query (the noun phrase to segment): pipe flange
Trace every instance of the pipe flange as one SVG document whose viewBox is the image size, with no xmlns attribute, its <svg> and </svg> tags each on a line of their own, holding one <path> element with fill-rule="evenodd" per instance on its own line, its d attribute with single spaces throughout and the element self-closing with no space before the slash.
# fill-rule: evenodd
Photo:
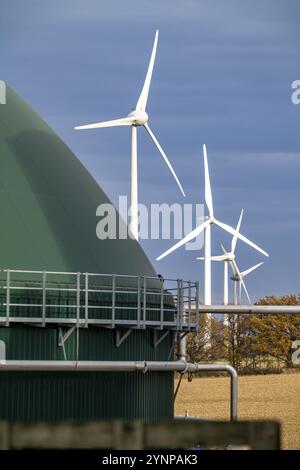
<svg viewBox="0 0 300 470">
<path fill-rule="evenodd" d="M 181 360 L 181 362 L 185 364 L 185 368 L 181 371 L 180 372 L 180 373 L 185 374 L 187 371 L 188 373 L 189 368 L 188 363 L 186 360 Z"/>
</svg>

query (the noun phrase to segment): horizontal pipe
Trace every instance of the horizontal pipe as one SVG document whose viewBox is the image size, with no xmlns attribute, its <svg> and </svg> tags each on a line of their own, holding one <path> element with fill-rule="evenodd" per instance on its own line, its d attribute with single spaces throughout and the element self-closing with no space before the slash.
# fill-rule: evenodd
<svg viewBox="0 0 300 470">
<path fill-rule="evenodd" d="M 187 364 L 183 361 L 158 362 L 154 361 L 74 361 L 57 361 L 13 360 L 7 361 L 0 361 L 0 370 L 15 371 L 19 371 L 23 370 L 28 371 L 90 371 L 103 371 L 107 372 L 120 371 L 128 372 L 133 371 L 184 371 Z"/>
<path fill-rule="evenodd" d="M 199 308 L 199 313 L 216 313 L 239 314 L 296 314 L 296 315 L 300 314 L 300 306 L 289 306 L 285 305 L 281 306 L 277 305 L 228 305 L 214 305 L 210 306 L 200 305 Z"/>
<path fill-rule="evenodd" d="M 236 370 L 232 366 L 224 364 L 201 364 L 189 363 L 183 360 L 177 361 L 168 361 L 164 362 L 152 361 L 46 361 L 24 360 L 12 360 L 6 361 L 2 360 L 0 363 L 0 371 L 43 371 L 47 372 L 52 371 L 82 371 L 91 372 L 95 371 L 110 372 L 127 372 L 140 371 L 144 373 L 148 371 L 166 372 L 171 371 L 196 373 L 194 372 L 226 372 L 230 375 L 231 381 L 230 416 L 232 421 L 237 420 L 238 384 L 238 378 Z"/>
</svg>

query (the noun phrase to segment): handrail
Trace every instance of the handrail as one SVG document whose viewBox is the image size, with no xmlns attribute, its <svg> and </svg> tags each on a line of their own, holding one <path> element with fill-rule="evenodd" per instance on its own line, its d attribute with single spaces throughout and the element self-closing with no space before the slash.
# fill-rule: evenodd
<svg viewBox="0 0 300 470">
<path fill-rule="evenodd" d="M 0 324 L 5 311 L 5 325 L 9 326 L 13 322 L 19 322 L 21 318 L 31 324 L 35 322 L 44 326 L 48 323 L 54 324 L 56 318 L 58 323 L 73 324 L 75 319 L 77 325 L 86 327 L 90 324 L 116 327 L 120 325 L 137 328 L 144 328 L 149 327 L 162 329 L 173 329 L 179 331 L 198 331 L 199 286 L 197 282 L 150 276 L 142 276 L 126 274 L 119 274 L 67 272 L 8 269 L 4 269 L 5 276 L 0 279 L 0 290 L 3 294 L 0 298 Z M 131 279 L 131 285 L 124 285 L 123 279 Z M 105 318 L 100 318 L 104 311 Z M 157 286 L 151 281 L 157 281 Z M 51 275 L 56 275 L 54 280 Z M 64 308 L 64 312 L 58 311 Z"/>
</svg>

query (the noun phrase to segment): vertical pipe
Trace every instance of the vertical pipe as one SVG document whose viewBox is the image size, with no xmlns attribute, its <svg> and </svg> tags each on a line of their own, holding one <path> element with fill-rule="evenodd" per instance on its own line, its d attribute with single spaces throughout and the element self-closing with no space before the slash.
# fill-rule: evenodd
<svg viewBox="0 0 300 470">
<path fill-rule="evenodd" d="M 237 421 L 238 417 L 238 377 L 236 371 L 233 367 L 228 367 L 228 371 L 230 375 L 230 391 L 231 389 L 230 398 L 230 417 L 231 421 Z"/>
<path fill-rule="evenodd" d="M 186 350 L 186 337 L 185 333 L 179 333 L 179 349 L 180 361 L 182 361 L 186 362 L 187 357 Z"/>
<path fill-rule="evenodd" d="M 138 178 L 137 171 L 138 173 L 137 164 L 137 127 L 133 125 L 131 127 L 131 210 L 131 214 L 130 229 L 133 236 L 138 241 Z"/>
<path fill-rule="evenodd" d="M 224 305 L 228 305 L 228 262 L 226 261 L 224 261 Z"/>
<path fill-rule="evenodd" d="M 206 371 L 208 372 L 221 371 L 227 372 L 230 376 L 230 421 L 237 421 L 238 415 L 238 376 L 236 371 L 234 367 L 230 365 L 224 364 L 225 365 L 219 364 L 195 364 L 187 363 L 186 370 L 192 372 L 197 371 L 201 372 Z"/>
</svg>

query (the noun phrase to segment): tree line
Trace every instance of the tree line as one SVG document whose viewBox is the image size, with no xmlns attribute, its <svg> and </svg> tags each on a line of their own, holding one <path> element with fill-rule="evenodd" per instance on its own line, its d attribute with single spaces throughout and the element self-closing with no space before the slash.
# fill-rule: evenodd
<svg viewBox="0 0 300 470">
<path fill-rule="evenodd" d="M 191 360 L 198 362 L 205 361 L 223 360 L 232 364 L 240 372 L 256 373 L 260 371 L 280 372 L 284 369 L 290 369 L 297 366 L 292 362 L 293 348 L 293 343 L 300 339 L 300 315 L 278 314 L 274 315 L 260 314 L 239 314 L 237 315 L 228 315 L 225 323 L 213 317 L 208 321 L 206 315 L 200 315 L 200 322 L 198 335 L 189 335 L 187 342 L 187 351 Z M 255 305 L 300 305 L 300 295 L 291 294 L 280 297 L 274 295 L 265 297 L 259 300 Z"/>
</svg>

